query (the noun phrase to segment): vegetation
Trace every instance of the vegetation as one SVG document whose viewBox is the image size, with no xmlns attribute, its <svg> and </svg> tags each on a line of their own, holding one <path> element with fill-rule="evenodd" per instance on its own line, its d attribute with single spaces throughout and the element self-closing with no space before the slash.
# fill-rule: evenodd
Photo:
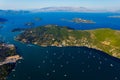
<svg viewBox="0 0 120 80">
<path fill-rule="evenodd" d="M 3 62 L 5 59 L 7 57 L 16 55 L 16 51 L 15 46 L 11 44 L 7 44 L 0 42 L 0 62 Z M 15 63 L 11 64 L 8 64 L 0 65 L 0 80 L 5 80 L 6 79 L 6 75 L 7 77 L 8 75 L 14 67 L 15 65 Z"/>
<path fill-rule="evenodd" d="M 8 76 L 11 71 L 15 66 L 15 63 L 11 63 L 13 64 L 7 64 L 0 66 L 0 80 L 6 80 L 6 76 Z"/>
<path fill-rule="evenodd" d="M 4 43 L 0 43 L 0 62 L 3 61 L 6 57 L 16 55 L 16 51 L 14 45 L 9 45 Z"/>
<path fill-rule="evenodd" d="M 119 37 L 120 31 L 116 30 L 114 30 L 106 28 L 91 30 L 76 30 L 66 27 L 61 27 L 54 25 L 48 25 L 46 26 L 42 26 L 35 28 L 29 29 L 22 33 L 18 36 L 17 35 L 16 40 L 26 43 L 31 43 L 36 44 L 42 46 L 55 46 L 59 47 L 66 46 L 85 46 L 91 48 L 95 48 L 95 49 L 103 51 L 115 57 L 120 58 L 120 35 Z"/>
</svg>

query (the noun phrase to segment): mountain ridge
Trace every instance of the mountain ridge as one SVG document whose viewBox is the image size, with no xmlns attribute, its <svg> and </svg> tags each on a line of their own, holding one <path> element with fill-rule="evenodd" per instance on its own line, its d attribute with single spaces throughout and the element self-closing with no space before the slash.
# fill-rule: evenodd
<svg viewBox="0 0 120 80">
<path fill-rule="evenodd" d="M 23 13 L 36 12 L 109 12 L 116 13 L 120 13 L 120 10 L 114 10 L 100 9 L 92 9 L 84 7 L 68 7 L 64 6 L 66 7 L 45 7 L 37 9 L 32 9 L 24 10 L 20 9 L 22 10 L 10 10 L 12 9 L 8 10 L 10 9 L 6 10 L 0 9 L 0 14 L 1 12 L 8 13 Z"/>
<path fill-rule="evenodd" d="M 95 10 L 90 9 L 83 7 L 45 7 L 43 8 L 31 10 L 33 12 L 94 12 Z"/>
</svg>

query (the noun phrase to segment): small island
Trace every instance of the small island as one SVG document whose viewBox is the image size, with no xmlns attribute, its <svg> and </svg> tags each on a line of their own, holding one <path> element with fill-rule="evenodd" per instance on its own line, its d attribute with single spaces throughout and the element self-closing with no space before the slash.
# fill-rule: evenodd
<svg viewBox="0 0 120 80">
<path fill-rule="evenodd" d="M 8 44 L 1 42 L 0 43 L 0 80 L 6 80 L 6 78 L 8 75 L 12 70 L 13 69 L 14 69 L 16 61 L 19 61 L 17 60 L 22 59 L 22 57 L 21 57 L 18 55 L 17 55 L 15 46 L 12 44 Z"/>
<path fill-rule="evenodd" d="M 80 18 L 73 18 L 72 20 L 62 19 L 60 20 L 64 21 L 77 23 L 83 23 L 90 24 L 94 24 L 95 22 L 91 20 L 87 20 Z"/>
<path fill-rule="evenodd" d="M 0 24 L 3 24 L 7 21 L 9 20 L 2 18 L 0 18 Z"/>
<path fill-rule="evenodd" d="M 107 16 L 110 18 L 120 18 L 120 15 L 116 16 Z"/>
<path fill-rule="evenodd" d="M 12 32 L 18 32 L 26 30 L 25 28 L 15 28 L 10 31 Z"/>
<path fill-rule="evenodd" d="M 23 25 L 27 26 L 31 26 L 30 27 L 35 25 L 35 23 L 31 22 L 27 22 Z"/>
<path fill-rule="evenodd" d="M 37 21 L 41 21 L 41 18 L 37 17 L 35 17 L 34 20 Z"/>
<path fill-rule="evenodd" d="M 42 26 L 35 28 L 33 28 L 26 30 L 15 38 L 18 41 L 25 43 L 30 43 L 42 46 L 44 47 L 49 46 L 63 47 L 66 46 L 79 46 L 77 47 L 84 46 L 89 48 L 93 48 L 107 53 L 108 54 L 117 58 L 120 58 L 120 35 L 119 37 L 120 31 L 118 30 L 113 30 L 108 28 L 104 28 L 91 30 L 76 30 L 66 27 L 59 26 L 55 25 L 45 25 L 47 26 Z"/>
<path fill-rule="evenodd" d="M 0 26 L 0 29 L 4 27 L 5 26 Z"/>
</svg>

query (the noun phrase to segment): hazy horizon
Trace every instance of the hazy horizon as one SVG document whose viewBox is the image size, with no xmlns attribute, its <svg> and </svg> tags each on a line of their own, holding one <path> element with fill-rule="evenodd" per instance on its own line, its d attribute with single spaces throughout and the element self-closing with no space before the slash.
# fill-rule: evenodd
<svg viewBox="0 0 120 80">
<path fill-rule="evenodd" d="M 27 10 L 34 9 L 38 9 L 46 7 L 84 7 L 90 9 L 105 10 L 118 10 L 120 9 L 120 5 L 118 4 L 120 4 L 120 0 L 107 0 L 103 1 L 95 0 L 70 0 L 72 1 L 68 0 L 59 0 L 61 1 L 55 0 L 26 0 L 22 1 L 18 0 L 11 0 L 13 1 L 7 0 L 0 0 L 0 9 L 7 10 L 7 9 L 16 10 Z"/>
</svg>

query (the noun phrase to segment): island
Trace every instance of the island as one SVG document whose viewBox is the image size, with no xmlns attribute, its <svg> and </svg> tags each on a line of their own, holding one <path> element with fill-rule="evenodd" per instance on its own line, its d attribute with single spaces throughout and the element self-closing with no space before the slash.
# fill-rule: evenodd
<svg viewBox="0 0 120 80">
<path fill-rule="evenodd" d="M 23 25 L 27 26 L 31 26 L 29 27 L 36 25 L 32 22 L 27 22 Z"/>
<path fill-rule="evenodd" d="M 14 45 L 12 44 L 8 44 L 1 42 L 0 43 L 0 80 L 6 80 L 6 78 L 12 70 L 13 69 L 14 69 L 16 61 L 19 61 L 17 60 L 22 59 L 22 57 L 21 57 L 16 53 L 16 49 Z"/>
<path fill-rule="evenodd" d="M 107 16 L 110 18 L 120 18 L 120 15 L 116 16 Z"/>
<path fill-rule="evenodd" d="M 18 32 L 26 30 L 26 28 L 15 28 L 10 31 L 12 32 Z"/>
<path fill-rule="evenodd" d="M 9 20 L 2 18 L 0 18 L 0 24 L 3 24 L 7 21 Z"/>
<path fill-rule="evenodd" d="M 104 52 L 108 54 L 117 58 L 120 58 L 120 35 L 119 37 L 120 31 L 118 30 L 114 30 L 107 28 L 103 28 L 91 30 L 75 30 L 71 28 L 62 26 L 52 25 L 45 25 L 47 26 L 42 26 L 38 27 L 25 30 L 25 31 L 17 36 L 16 36 L 15 40 L 25 43 L 30 43 L 45 47 L 50 46 L 62 47 L 67 46 L 77 46 L 79 47 L 84 46 L 90 48 L 96 49 Z"/>
<path fill-rule="evenodd" d="M 4 27 L 5 26 L 0 26 L 0 29 Z"/>
<path fill-rule="evenodd" d="M 80 18 L 73 18 L 72 20 L 64 19 L 64 18 L 60 20 L 70 22 L 79 23 L 83 23 L 90 24 L 94 24 L 95 22 L 91 20 L 88 20 Z"/>
<path fill-rule="evenodd" d="M 34 20 L 37 21 L 41 21 L 41 18 L 37 17 L 35 17 Z"/>
</svg>

